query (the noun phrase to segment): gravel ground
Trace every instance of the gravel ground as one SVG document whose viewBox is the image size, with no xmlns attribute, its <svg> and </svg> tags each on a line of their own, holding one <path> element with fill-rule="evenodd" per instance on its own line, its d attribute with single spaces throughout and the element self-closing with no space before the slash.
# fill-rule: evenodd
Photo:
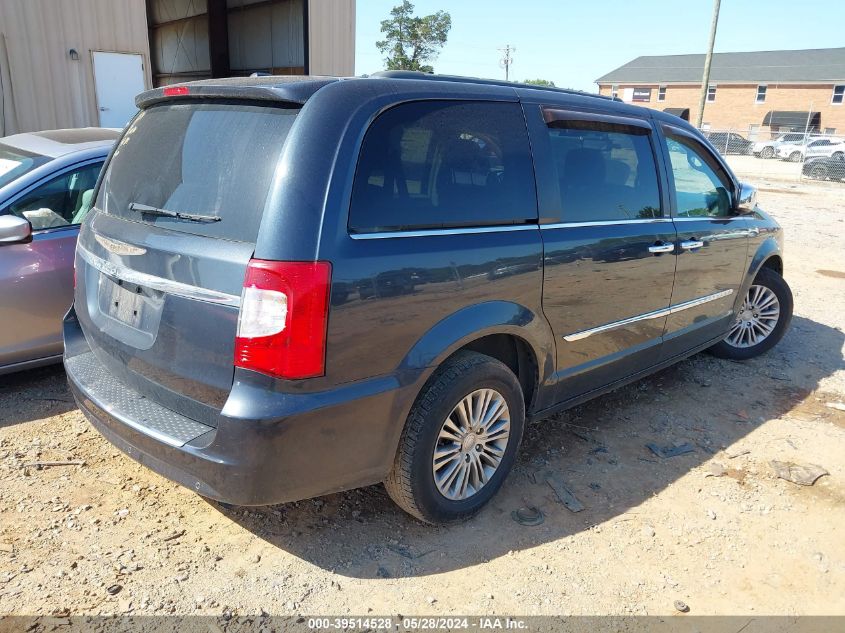
<svg viewBox="0 0 845 633">
<path fill-rule="evenodd" d="M 517 467 L 490 506 L 470 522 L 445 528 L 422 525 L 399 511 L 379 486 L 275 507 L 246 510 L 212 504 L 137 465 L 102 439 L 75 408 L 59 367 L 0 378 L 0 614 L 333 614 L 672 614 L 676 599 L 688 604 L 691 614 L 845 614 L 845 364 L 843 356 L 845 317 L 845 186 L 770 180 L 761 182 L 760 201 L 788 230 L 786 276 L 795 293 L 796 317 L 786 339 L 771 353 L 747 363 L 724 362 L 703 353 L 660 373 L 529 428 Z M 771 460 L 818 465 L 830 472 L 810 486 L 799 486 L 776 477 Z M 575 514 L 562 505 L 543 477 L 546 470 L 556 473 L 586 508 Z M 511 512 L 523 506 L 538 506 L 546 516 L 543 525 L 528 527 L 513 521 Z M 694 452 L 660 459 L 644 446 L 653 442 L 662 445 L 690 444 Z M 27 463 L 83 459 L 85 464 L 37 468 Z"/>
</svg>

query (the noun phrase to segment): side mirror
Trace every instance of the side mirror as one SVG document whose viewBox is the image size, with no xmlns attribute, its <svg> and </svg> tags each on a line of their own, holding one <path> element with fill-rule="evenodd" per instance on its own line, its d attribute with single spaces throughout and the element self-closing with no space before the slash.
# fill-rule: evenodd
<svg viewBox="0 0 845 633">
<path fill-rule="evenodd" d="M 734 206 L 734 210 L 740 214 L 749 214 L 754 212 L 757 206 L 757 189 L 752 185 L 745 183 L 740 183 L 739 194 Z"/>
<path fill-rule="evenodd" d="M 32 227 L 29 221 L 14 215 L 7 214 L 0 216 L 0 245 L 4 244 L 26 242 L 32 237 Z"/>
</svg>

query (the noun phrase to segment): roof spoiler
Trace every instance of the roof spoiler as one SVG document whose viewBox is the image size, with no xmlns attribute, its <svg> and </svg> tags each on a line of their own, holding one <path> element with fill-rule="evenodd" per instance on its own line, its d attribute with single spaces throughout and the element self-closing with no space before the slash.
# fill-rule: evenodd
<svg viewBox="0 0 845 633">
<path fill-rule="evenodd" d="M 269 76 L 271 77 L 225 79 L 219 80 L 207 80 L 170 85 L 146 91 L 135 97 L 136 107 L 143 109 L 155 104 L 173 99 L 231 99 L 255 101 L 268 101 L 302 105 L 319 89 L 338 80 L 337 78 L 310 77 Z"/>
</svg>

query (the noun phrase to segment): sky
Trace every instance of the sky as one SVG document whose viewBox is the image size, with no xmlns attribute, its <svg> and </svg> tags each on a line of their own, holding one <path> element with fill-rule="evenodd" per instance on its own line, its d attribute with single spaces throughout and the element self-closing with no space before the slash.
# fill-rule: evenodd
<svg viewBox="0 0 845 633">
<path fill-rule="evenodd" d="M 499 48 L 509 44 L 515 48 L 510 78 L 517 81 L 540 78 L 552 81 L 559 87 L 596 91 L 595 79 L 641 55 L 705 53 L 713 8 L 712 0 L 487 0 L 418 0 L 414 2 L 416 15 L 427 15 L 443 9 L 451 13 L 452 27 L 447 44 L 433 64 L 436 73 L 504 79 Z M 845 0 L 722 0 L 714 52 L 735 52 L 760 50 L 845 47 Z M 356 75 L 384 69 L 383 57 L 374 45 L 381 38 L 380 23 L 401 0 L 357 0 L 356 41 Z"/>
</svg>

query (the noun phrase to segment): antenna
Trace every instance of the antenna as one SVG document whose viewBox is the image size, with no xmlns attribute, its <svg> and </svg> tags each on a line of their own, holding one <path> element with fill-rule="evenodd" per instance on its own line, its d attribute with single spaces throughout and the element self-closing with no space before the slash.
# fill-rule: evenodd
<svg viewBox="0 0 845 633">
<path fill-rule="evenodd" d="M 500 61 L 500 67 L 505 69 L 505 80 L 509 82 L 509 70 L 510 66 L 513 62 L 513 57 L 512 59 L 511 53 L 516 52 L 516 48 L 512 47 L 509 44 L 502 48 L 497 49 L 505 55 Z"/>
</svg>

